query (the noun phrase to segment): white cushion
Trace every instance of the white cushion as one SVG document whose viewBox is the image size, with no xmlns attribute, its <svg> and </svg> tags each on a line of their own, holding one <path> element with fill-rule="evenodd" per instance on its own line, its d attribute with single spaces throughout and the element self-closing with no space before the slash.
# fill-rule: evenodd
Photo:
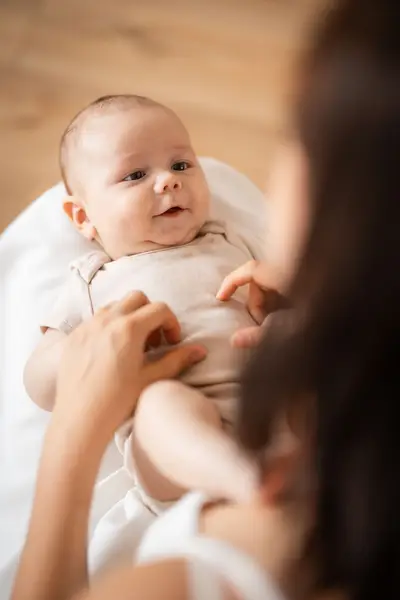
<svg viewBox="0 0 400 600">
<path fill-rule="evenodd" d="M 0 463 L 0 569 L 21 546 L 26 529 L 43 435 L 49 415 L 36 407 L 26 395 L 22 381 L 23 368 L 29 355 L 40 337 L 38 325 L 43 308 L 48 302 L 52 302 L 65 277 L 68 263 L 91 247 L 73 228 L 60 207 L 65 191 L 60 183 L 46 192 L 23 212 L 0 237 Z M 262 231 L 263 195 L 247 178 L 230 167 L 213 159 L 205 158 L 202 163 L 213 194 L 213 206 L 217 215 L 240 223 L 243 228 L 253 232 L 254 254 L 260 254 L 262 245 Z M 110 471 L 110 465 L 116 458 L 112 456 L 104 463 L 101 477 Z"/>
</svg>

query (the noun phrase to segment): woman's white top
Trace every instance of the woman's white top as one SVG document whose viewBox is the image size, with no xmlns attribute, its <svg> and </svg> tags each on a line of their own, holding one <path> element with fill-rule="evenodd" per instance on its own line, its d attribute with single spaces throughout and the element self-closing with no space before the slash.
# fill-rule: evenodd
<svg viewBox="0 0 400 600">
<path fill-rule="evenodd" d="M 254 559 L 225 542 L 209 538 L 199 533 L 199 519 L 202 508 L 210 499 L 199 493 L 190 493 L 154 521 L 146 532 L 138 550 L 136 558 L 138 563 L 148 563 L 171 558 L 183 558 L 188 562 L 189 597 L 193 600 L 224 600 L 223 589 L 231 588 L 241 600 L 283 600 L 283 596 L 275 586 L 264 570 Z"/>
</svg>

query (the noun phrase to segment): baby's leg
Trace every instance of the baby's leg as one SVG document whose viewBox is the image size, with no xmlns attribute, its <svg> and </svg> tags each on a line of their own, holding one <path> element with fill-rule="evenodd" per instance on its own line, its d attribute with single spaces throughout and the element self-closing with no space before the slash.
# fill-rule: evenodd
<svg viewBox="0 0 400 600">
<path fill-rule="evenodd" d="M 165 381 L 154 384 L 145 390 L 140 398 L 135 416 L 132 440 L 132 451 L 139 477 L 147 493 L 155 499 L 164 501 L 176 499 L 189 489 L 199 489 L 218 496 L 240 499 L 246 498 L 253 492 L 255 480 L 254 473 L 249 463 L 240 453 L 236 445 L 222 428 L 221 420 L 218 411 L 213 402 L 197 390 L 175 381 Z"/>
</svg>

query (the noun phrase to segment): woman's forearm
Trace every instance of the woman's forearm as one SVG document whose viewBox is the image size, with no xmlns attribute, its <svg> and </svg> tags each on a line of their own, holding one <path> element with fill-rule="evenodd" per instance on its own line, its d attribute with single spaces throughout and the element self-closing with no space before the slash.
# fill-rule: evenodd
<svg viewBox="0 0 400 600">
<path fill-rule="evenodd" d="M 29 531 L 17 575 L 12 600 L 62 600 L 71 598 L 74 593 L 86 587 L 87 583 L 87 536 L 89 512 L 95 480 L 106 443 L 85 432 L 69 432 L 55 423 L 51 423 L 46 436 L 39 472 Z"/>
<path fill-rule="evenodd" d="M 193 345 L 179 346 L 155 362 L 148 363 L 143 353 L 148 341 L 155 332 L 163 330 L 168 341 L 175 344 L 180 338 L 180 328 L 176 317 L 164 303 L 152 304 L 142 292 L 132 292 L 123 299 L 102 309 L 75 329 L 68 338 L 59 366 L 55 407 L 46 437 L 40 465 L 36 492 L 29 530 L 14 588 L 12 600 L 66 600 L 87 585 L 87 561 L 86 557 L 88 520 L 94 484 L 103 453 L 114 432 L 134 412 L 137 399 L 146 386 L 156 381 L 174 378 L 185 369 L 203 359 L 206 353 L 204 348 Z"/>
</svg>

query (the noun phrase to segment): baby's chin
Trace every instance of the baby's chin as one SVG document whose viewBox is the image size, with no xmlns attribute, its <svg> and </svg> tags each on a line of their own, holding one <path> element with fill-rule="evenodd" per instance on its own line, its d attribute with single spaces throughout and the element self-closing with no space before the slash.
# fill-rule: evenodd
<svg viewBox="0 0 400 600">
<path fill-rule="evenodd" d="M 180 233 L 176 232 L 169 234 L 159 235 L 161 236 L 155 236 L 154 243 L 158 245 L 167 247 L 184 245 L 189 243 L 195 239 L 200 231 L 200 227 L 194 227 L 188 231 Z"/>
<path fill-rule="evenodd" d="M 177 246 L 187 244 L 194 240 L 198 234 L 206 219 L 206 216 L 194 215 L 189 211 L 184 211 L 184 214 L 167 217 L 158 217 L 153 227 L 151 234 L 151 241 L 156 244 L 164 247 Z"/>
</svg>

